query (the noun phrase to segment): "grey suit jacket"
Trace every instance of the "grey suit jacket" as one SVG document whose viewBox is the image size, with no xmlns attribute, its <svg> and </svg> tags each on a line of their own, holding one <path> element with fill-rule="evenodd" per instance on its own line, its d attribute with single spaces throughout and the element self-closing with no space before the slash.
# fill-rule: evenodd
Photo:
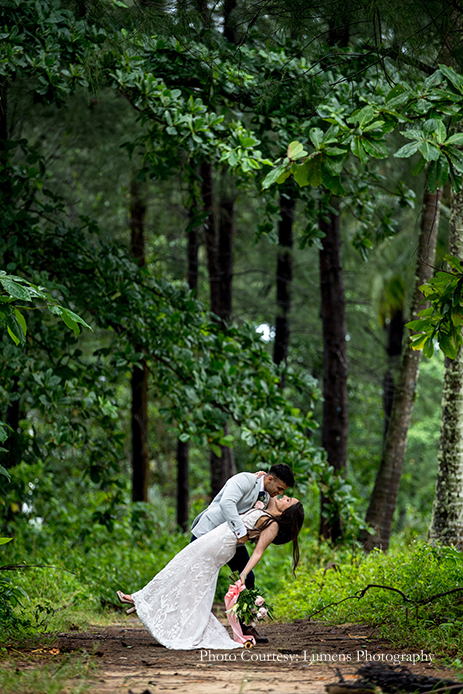
<svg viewBox="0 0 463 694">
<path fill-rule="evenodd" d="M 261 480 L 252 473 L 243 472 L 235 475 L 227 481 L 225 485 L 207 508 L 194 519 L 192 526 L 192 532 L 196 537 L 200 537 L 216 527 L 226 521 L 233 533 L 244 524 L 238 515 L 247 511 L 252 508 L 257 500 L 261 485 Z"/>
</svg>

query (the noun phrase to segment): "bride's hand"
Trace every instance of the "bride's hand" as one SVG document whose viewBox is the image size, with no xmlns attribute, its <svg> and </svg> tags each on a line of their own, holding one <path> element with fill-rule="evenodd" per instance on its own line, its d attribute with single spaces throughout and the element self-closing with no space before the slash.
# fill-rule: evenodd
<svg viewBox="0 0 463 694">
<path fill-rule="evenodd" d="M 258 472 L 254 473 L 256 477 L 257 476 L 259 478 L 265 475 L 267 473 L 264 471 L 256 471 Z"/>
<path fill-rule="evenodd" d="M 241 573 L 239 579 L 242 585 L 245 585 L 245 582 L 247 575 L 243 573 Z"/>
</svg>

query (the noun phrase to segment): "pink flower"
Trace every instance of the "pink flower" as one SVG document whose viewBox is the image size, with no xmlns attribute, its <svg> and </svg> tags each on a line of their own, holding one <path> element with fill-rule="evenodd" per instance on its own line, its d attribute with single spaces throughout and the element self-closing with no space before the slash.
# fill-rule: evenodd
<svg viewBox="0 0 463 694">
<path fill-rule="evenodd" d="M 261 510 L 265 509 L 264 508 L 264 503 L 261 501 L 257 500 L 255 503 L 254 508 Z"/>
<path fill-rule="evenodd" d="M 267 608 L 263 607 L 260 607 L 257 613 L 257 619 L 265 619 L 267 616 L 268 612 Z"/>
<path fill-rule="evenodd" d="M 261 596 L 257 596 L 256 601 L 255 599 L 255 604 L 257 607 L 261 607 L 264 603 L 265 601 L 263 597 Z"/>
</svg>

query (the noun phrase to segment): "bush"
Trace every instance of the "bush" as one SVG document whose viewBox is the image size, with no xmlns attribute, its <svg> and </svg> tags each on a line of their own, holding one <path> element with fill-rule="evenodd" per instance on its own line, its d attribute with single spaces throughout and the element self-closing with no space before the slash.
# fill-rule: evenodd
<svg viewBox="0 0 463 694">
<path fill-rule="evenodd" d="M 337 557 L 331 566 L 311 568 L 306 554 L 304 561 L 305 570 L 300 572 L 296 581 L 287 581 L 275 599 L 275 609 L 280 619 L 288 620 L 310 617 L 335 623 L 352 622 L 381 626 L 381 634 L 398 646 L 413 645 L 438 655 L 456 656 L 463 648 L 463 636 L 461 632 L 461 621 L 463 614 L 463 558 L 460 552 L 451 547 L 434 547 L 422 542 L 416 542 L 410 547 L 399 543 L 385 555 L 380 550 L 367 556 L 357 554 L 352 555 L 351 561 Z M 406 602 L 399 593 L 381 588 L 370 588 L 361 599 L 350 599 L 337 604 L 364 589 L 369 584 L 387 586 L 400 590 L 413 602 Z M 427 604 L 423 604 L 427 598 L 452 590 L 461 586 L 462 591 L 434 599 Z"/>
</svg>

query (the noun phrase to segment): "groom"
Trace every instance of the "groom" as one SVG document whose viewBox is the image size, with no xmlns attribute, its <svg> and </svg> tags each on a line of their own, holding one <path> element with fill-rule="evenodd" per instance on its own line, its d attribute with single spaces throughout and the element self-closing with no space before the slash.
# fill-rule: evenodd
<svg viewBox="0 0 463 694">
<path fill-rule="evenodd" d="M 250 558 L 245 543 L 248 538 L 247 530 L 238 515 L 252 509 L 257 501 L 262 501 L 265 509 L 270 498 L 284 493 L 287 488 L 294 486 L 294 476 L 290 467 L 285 464 L 277 464 L 272 466 L 268 473 L 258 478 L 254 473 L 239 473 L 230 478 L 208 507 L 194 519 L 192 526 L 192 541 L 200 537 L 226 521 L 237 538 L 237 548 L 235 556 L 227 563 L 231 570 L 241 573 Z M 264 643 L 269 640 L 259 636 L 252 627 L 242 626 L 243 633 L 254 636 L 259 643 Z M 246 587 L 253 590 L 255 582 L 254 575 L 252 571 L 246 577 Z"/>
</svg>

